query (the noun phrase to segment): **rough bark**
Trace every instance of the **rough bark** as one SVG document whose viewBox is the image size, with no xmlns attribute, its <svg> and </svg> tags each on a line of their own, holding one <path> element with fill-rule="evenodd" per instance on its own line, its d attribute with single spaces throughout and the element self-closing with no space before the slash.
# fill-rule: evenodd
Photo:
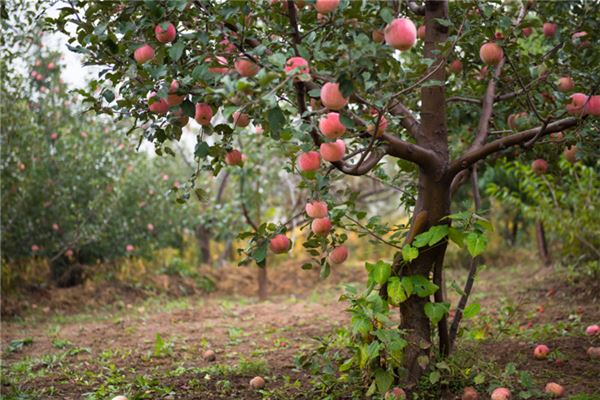
<svg viewBox="0 0 600 400">
<path fill-rule="evenodd" d="M 209 264 L 211 261 L 210 243 L 211 235 L 211 231 L 201 224 L 197 224 L 195 231 L 196 238 L 200 252 L 200 259 L 203 264 Z"/>
</svg>

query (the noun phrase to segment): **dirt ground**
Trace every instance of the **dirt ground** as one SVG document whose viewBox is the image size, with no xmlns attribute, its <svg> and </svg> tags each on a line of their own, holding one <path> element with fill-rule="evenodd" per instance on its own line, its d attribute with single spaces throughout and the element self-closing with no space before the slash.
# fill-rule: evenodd
<svg viewBox="0 0 600 400">
<path fill-rule="evenodd" d="M 261 304 L 249 296 L 255 292 L 254 270 L 219 271 L 232 278 L 217 280 L 217 291 L 209 295 L 199 293 L 173 298 L 155 297 L 143 298 L 144 291 L 120 286 L 55 289 L 40 297 L 32 296 L 28 307 L 21 304 L 22 315 L 2 322 L 2 398 L 97 399 L 126 394 L 131 399 L 284 399 L 318 398 L 310 389 L 314 378 L 295 365 L 294 358 L 315 347 L 317 338 L 347 324 L 349 320 L 344 303 L 337 302 L 344 282 L 361 282 L 365 276 L 363 268 L 351 266 L 334 271 L 331 278 L 322 282 L 315 271 L 306 272 L 289 263 L 270 270 L 270 279 L 280 283 L 271 285 L 271 299 Z M 597 399 L 600 394 L 600 360 L 590 360 L 585 351 L 590 345 L 600 346 L 600 338 L 591 339 L 582 332 L 587 324 L 600 322 L 600 287 L 555 278 L 561 271 L 532 265 L 486 269 L 479 274 L 473 301 L 481 302 L 483 313 L 466 323 L 477 338 L 461 337 L 457 351 L 467 357 L 475 355 L 474 364 L 494 364 L 491 370 L 504 371 L 511 362 L 517 371 L 528 371 L 537 387 L 550 380 L 566 386 L 568 395 L 588 395 L 579 399 Z M 547 344 L 552 352 L 549 360 L 539 361 L 530 356 L 537 342 Z M 247 382 L 258 374 L 267 380 L 264 390 L 252 390 Z M 464 280 L 465 271 L 447 271 L 448 282 Z M 216 361 L 207 361 L 201 356 L 207 348 L 216 351 Z M 31 343 L 18 344 L 22 339 L 32 339 Z M 456 295 L 448 291 L 455 305 Z M 167 286 L 182 283 L 173 280 Z"/>
</svg>

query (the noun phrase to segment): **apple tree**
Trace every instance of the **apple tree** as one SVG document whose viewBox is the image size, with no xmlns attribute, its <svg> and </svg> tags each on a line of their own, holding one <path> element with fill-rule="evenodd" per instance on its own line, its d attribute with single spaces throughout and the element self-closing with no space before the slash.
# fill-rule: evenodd
<svg viewBox="0 0 600 400">
<path fill-rule="evenodd" d="M 359 366 L 375 373 L 378 390 L 385 391 L 396 378 L 414 384 L 427 369 L 436 330 L 440 354 L 447 355 L 451 347 L 442 270 L 449 240 L 467 248 L 473 257 L 485 250 L 487 222 L 462 210 L 452 210 L 452 197 L 473 171 L 490 156 L 518 148 L 526 158 L 548 134 L 563 132 L 567 145 L 576 143 L 584 151 L 597 152 L 600 97 L 598 36 L 600 7 L 597 2 L 474 1 L 454 2 L 439 0 L 417 1 L 237 1 L 177 0 L 132 2 L 71 1 L 50 24 L 70 35 L 70 49 L 85 56 L 87 64 L 100 66 L 101 94 L 87 92 L 84 99 L 91 109 L 119 118 L 133 119 L 138 134 L 154 143 L 159 151 L 168 152 L 170 142 L 178 140 L 189 116 L 198 122 L 196 155 L 203 168 L 216 175 L 226 162 L 242 126 L 250 120 L 263 125 L 264 135 L 290 159 L 279 168 L 301 175 L 314 200 L 328 199 L 328 216 L 315 218 L 305 245 L 322 268 L 329 268 L 328 254 L 344 241 L 344 227 L 360 221 L 361 213 L 327 194 L 333 182 L 349 176 L 374 176 L 389 182 L 402 171 L 410 180 L 408 195 L 398 195 L 412 215 L 410 226 L 391 226 L 384 221 L 373 228 L 371 234 L 399 251 L 392 263 L 367 264 L 370 285 L 364 297 L 357 293 L 350 299 L 355 307 L 371 309 L 353 320 L 353 330 L 362 349 L 345 366 Z M 250 239 L 257 247 L 248 251 L 256 259 L 262 254 L 262 239 L 285 233 L 285 228 L 267 226 Z M 400 310 L 400 329 L 386 325 L 388 303 Z M 506 119 L 517 111 L 531 115 L 531 125 L 525 128 Z M 216 113 L 229 122 L 211 124 Z M 193 178 L 187 189 L 194 190 Z"/>
</svg>

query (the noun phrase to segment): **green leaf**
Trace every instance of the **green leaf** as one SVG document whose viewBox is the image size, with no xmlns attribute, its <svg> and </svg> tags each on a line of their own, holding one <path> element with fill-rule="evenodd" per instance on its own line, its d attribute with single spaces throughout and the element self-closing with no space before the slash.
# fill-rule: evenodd
<svg viewBox="0 0 600 400">
<path fill-rule="evenodd" d="M 433 233 L 429 230 L 427 231 L 422 233 L 416 236 L 412 243 L 412 245 L 418 248 L 423 247 L 428 244 L 431 238 L 432 234 Z"/>
<path fill-rule="evenodd" d="M 476 257 L 484 252 L 488 242 L 487 236 L 474 232 L 470 232 L 466 237 L 467 248 L 469 252 L 472 257 Z"/>
<path fill-rule="evenodd" d="M 310 90 L 308 93 L 309 96 L 313 98 L 319 98 L 320 96 L 321 89 L 320 88 L 317 88 Z"/>
<path fill-rule="evenodd" d="M 195 116 L 195 108 L 194 104 L 190 101 L 189 100 L 185 100 L 181 105 L 184 115 L 189 116 L 187 117 L 194 118 Z"/>
<path fill-rule="evenodd" d="M 475 385 L 480 385 L 484 383 L 485 381 L 485 375 L 482 373 L 478 373 L 480 374 L 476 375 L 473 381 Z"/>
<path fill-rule="evenodd" d="M 432 324 L 437 324 L 444 316 L 449 311 L 450 305 L 449 303 L 425 303 L 424 310 L 427 317 L 428 317 Z"/>
<path fill-rule="evenodd" d="M 441 379 L 441 375 L 439 371 L 432 371 L 429 375 L 429 379 L 430 383 L 435 385 Z"/>
<path fill-rule="evenodd" d="M 169 48 L 168 53 L 170 58 L 174 61 L 178 61 L 181 57 L 183 53 L 185 46 L 185 44 L 183 40 L 179 40 Z"/>
<path fill-rule="evenodd" d="M 196 158 L 204 158 L 208 155 L 210 147 L 209 148 L 209 144 L 203 141 L 196 144 L 194 153 Z"/>
<path fill-rule="evenodd" d="M 113 101 L 115 97 L 114 93 L 110 90 L 107 89 L 103 91 L 103 96 L 108 103 L 112 102 Z"/>
<path fill-rule="evenodd" d="M 374 264 L 366 263 L 367 270 L 369 271 L 369 276 L 377 283 L 381 285 L 385 284 L 389 278 L 391 274 L 391 265 L 381 260 Z"/>
<path fill-rule="evenodd" d="M 343 114 L 340 114 L 340 121 L 345 127 L 350 129 L 355 127 L 354 121 L 350 118 Z"/>
<path fill-rule="evenodd" d="M 388 281 L 387 289 L 388 299 L 392 305 L 397 305 L 405 301 L 409 298 L 412 293 L 413 287 L 411 279 L 408 277 L 404 277 L 401 279 L 397 277 L 391 277 Z"/>
<path fill-rule="evenodd" d="M 481 307 L 479 303 L 473 303 L 471 304 L 470 304 L 464 309 L 463 314 L 464 319 L 468 319 L 473 317 L 479 313 L 481 309 Z"/>
<path fill-rule="evenodd" d="M 372 325 L 370 321 L 365 317 L 361 315 L 354 315 L 351 319 L 351 327 L 353 334 L 360 334 L 363 336 L 367 336 L 372 329 Z"/>
<path fill-rule="evenodd" d="M 439 287 L 427 278 L 423 276 L 419 275 L 415 275 L 410 277 L 414 289 L 414 293 L 415 293 L 420 297 L 427 297 L 433 294 L 437 291 Z"/>
<path fill-rule="evenodd" d="M 417 248 L 413 247 L 410 245 L 405 245 L 402 249 L 402 256 L 404 261 L 408 263 L 417 258 L 419 254 L 419 252 Z"/>
<path fill-rule="evenodd" d="M 389 24 L 394 18 L 394 15 L 392 11 L 388 8 L 382 8 L 380 12 L 380 16 L 384 21 L 384 22 Z"/>
<path fill-rule="evenodd" d="M 428 243 L 428 246 L 432 246 L 440 241 L 448 235 L 449 227 L 446 225 L 438 225 L 430 228 L 429 230 L 431 234 L 431 236 Z"/>
<path fill-rule="evenodd" d="M 445 27 L 449 27 L 453 25 L 453 23 L 449 20 L 448 19 L 436 18 L 435 21 L 439 24 Z"/>
<path fill-rule="evenodd" d="M 268 246 L 268 241 L 263 241 L 256 249 L 252 254 L 252 257 L 257 264 L 259 264 L 263 263 L 266 257 L 267 250 Z"/>
<path fill-rule="evenodd" d="M 320 274 L 320 278 L 322 279 L 326 279 L 330 274 L 330 266 L 328 263 L 324 263 L 321 267 Z"/>
<path fill-rule="evenodd" d="M 375 372 L 375 380 L 378 392 L 383 394 L 390 388 L 393 383 L 394 379 L 393 375 L 389 371 L 379 368 Z"/>
<path fill-rule="evenodd" d="M 460 247 L 462 248 L 464 245 L 464 240 L 465 236 L 464 232 L 461 231 L 456 228 L 452 227 L 450 227 L 448 233 L 449 239 Z"/>
</svg>

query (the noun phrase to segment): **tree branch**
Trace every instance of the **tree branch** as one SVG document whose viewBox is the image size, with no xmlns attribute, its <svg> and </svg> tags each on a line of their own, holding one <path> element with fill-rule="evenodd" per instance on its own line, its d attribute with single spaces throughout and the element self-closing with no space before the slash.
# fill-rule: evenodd
<svg viewBox="0 0 600 400">
<path fill-rule="evenodd" d="M 457 174 L 462 170 L 468 168 L 476 162 L 492 154 L 505 149 L 509 147 L 523 143 L 531 139 L 536 136 L 544 136 L 551 133 L 565 130 L 575 126 L 579 123 L 579 119 L 572 117 L 568 117 L 549 124 L 542 131 L 542 127 L 537 127 L 510 135 L 496 140 L 486 144 L 478 148 L 471 149 L 462 156 L 451 163 L 448 172 L 449 176 L 453 176 Z"/>
</svg>

